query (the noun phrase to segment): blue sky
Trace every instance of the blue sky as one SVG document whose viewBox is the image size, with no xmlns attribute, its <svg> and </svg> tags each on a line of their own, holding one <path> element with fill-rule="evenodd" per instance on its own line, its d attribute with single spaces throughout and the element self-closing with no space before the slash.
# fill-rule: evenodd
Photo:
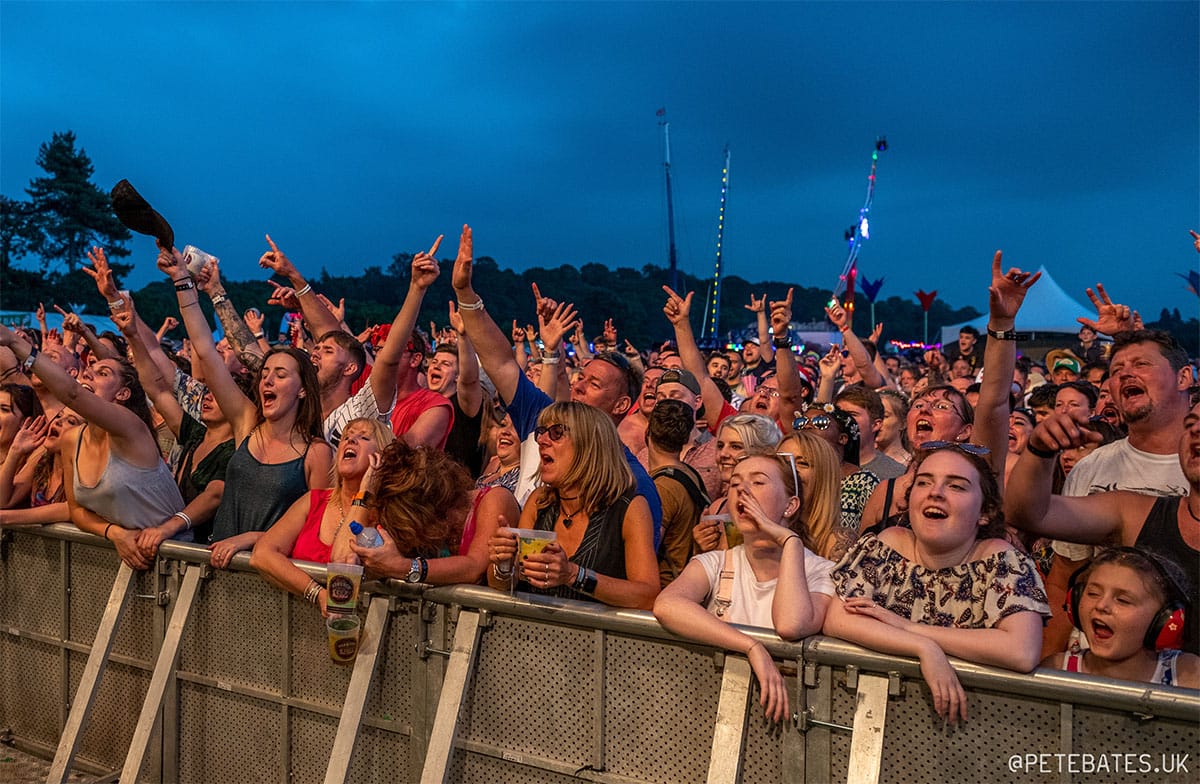
<svg viewBox="0 0 1200 784">
<path fill-rule="evenodd" d="M 1174 274 L 1198 265 L 1187 229 L 1200 227 L 1200 4 L 1183 3 L 34 3 L 5 0 L 0 6 L 0 192 L 18 198 L 36 170 L 36 149 L 56 131 L 74 129 L 105 189 L 126 177 L 172 222 L 178 239 L 218 255 L 228 278 L 265 277 L 256 264 L 267 231 L 304 270 L 351 274 L 446 234 L 449 257 L 462 222 L 475 226 L 476 251 L 512 268 L 596 262 L 610 267 L 665 263 L 667 246 L 659 106 L 671 121 L 680 265 L 704 277 L 713 264 L 722 148 L 733 151 L 724 259 L 729 274 L 832 287 L 846 255 L 842 235 L 862 204 L 874 139 L 887 134 L 861 273 L 887 279 L 881 297 L 937 288 L 949 303 L 985 308 L 990 253 L 1003 247 L 1008 263 L 1030 268 L 1044 264 L 1069 293 L 1084 301 L 1083 287 L 1101 279 L 1114 296 L 1155 317 L 1163 305 L 1196 314 L 1196 300 Z M 134 287 L 156 277 L 151 239 L 133 240 Z"/>
</svg>

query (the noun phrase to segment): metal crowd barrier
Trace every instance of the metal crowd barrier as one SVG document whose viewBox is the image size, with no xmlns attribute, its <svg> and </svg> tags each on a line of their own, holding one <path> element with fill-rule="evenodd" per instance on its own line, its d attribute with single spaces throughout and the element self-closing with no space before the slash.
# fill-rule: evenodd
<svg viewBox="0 0 1200 784">
<path fill-rule="evenodd" d="M 935 716 L 917 664 L 821 636 L 791 645 L 762 630 L 753 631 L 780 663 L 790 690 L 793 718 L 778 727 L 765 722 L 747 659 L 679 639 L 661 628 L 650 614 L 550 599 L 531 601 L 472 586 L 434 588 L 389 582 L 366 585 L 362 648 L 353 667 L 336 666 L 329 658 L 322 619 L 312 607 L 261 580 L 240 554 L 229 571 L 211 570 L 199 546 L 166 543 L 153 570 L 137 574 L 121 566 L 107 543 L 64 524 L 0 533 L 0 740 L 54 760 L 48 781 L 62 782 L 73 769 L 106 782 L 566 782 L 794 782 L 1193 781 L 1200 766 L 1200 693 L 1047 671 L 1024 675 L 956 661 L 969 701 L 970 720 L 948 728 Z M 324 568 L 304 565 L 319 580 Z"/>
</svg>

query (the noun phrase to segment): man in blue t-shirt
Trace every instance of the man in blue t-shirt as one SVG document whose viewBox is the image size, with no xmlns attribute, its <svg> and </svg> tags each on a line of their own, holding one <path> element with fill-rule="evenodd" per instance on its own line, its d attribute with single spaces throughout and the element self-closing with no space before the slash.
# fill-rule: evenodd
<svg viewBox="0 0 1200 784">
<path fill-rule="evenodd" d="M 483 308 L 483 302 L 472 286 L 472 235 L 469 227 L 464 226 L 452 281 L 467 334 L 474 343 L 483 369 L 494 384 L 499 396 L 506 404 L 514 426 L 523 443 L 520 480 L 516 499 L 523 504 L 533 488 L 533 476 L 537 473 L 538 461 L 534 432 L 540 412 L 555 401 L 525 376 L 513 355 L 508 339 Z M 603 352 L 588 362 L 570 392 L 570 400 L 592 406 L 610 415 L 616 424 L 627 414 L 640 389 L 640 380 L 625 357 L 615 352 Z M 654 540 L 656 550 L 661 537 L 662 507 L 653 481 L 633 454 L 625 447 L 625 455 L 636 481 L 637 493 L 647 500 L 654 522 Z"/>
</svg>

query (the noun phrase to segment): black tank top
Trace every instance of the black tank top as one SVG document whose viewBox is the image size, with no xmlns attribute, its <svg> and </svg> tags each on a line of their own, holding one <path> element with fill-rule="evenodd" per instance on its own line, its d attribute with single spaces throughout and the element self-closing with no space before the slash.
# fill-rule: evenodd
<svg viewBox="0 0 1200 784">
<path fill-rule="evenodd" d="M 1178 496 L 1159 497 L 1152 507 L 1135 542 L 1136 546 L 1151 550 L 1175 563 L 1183 570 L 1189 581 L 1191 593 L 1185 613 L 1185 626 L 1184 649 L 1191 653 L 1200 653 L 1200 611 L 1195 600 L 1196 588 L 1200 583 L 1200 552 L 1190 547 L 1180 534 L 1178 522 L 1179 506 L 1182 498 Z"/>
</svg>

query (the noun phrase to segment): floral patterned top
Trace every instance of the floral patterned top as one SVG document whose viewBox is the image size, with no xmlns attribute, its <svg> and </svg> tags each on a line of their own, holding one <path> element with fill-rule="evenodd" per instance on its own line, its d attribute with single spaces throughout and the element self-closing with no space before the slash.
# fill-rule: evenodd
<svg viewBox="0 0 1200 784">
<path fill-rule="evenodd" d="M 835 567 L 832 576 L 837 596 L 842 599 L 867 595 L 877 604 L 913 622 L 942 627 L 969 628 L 992 628 L 1008 615 L 1029 610 L 1048 618 L 1051 614 L 1042 580 L 1031 558 L 1010 548 L 982 559 L 931 571 L 908 559 L 871 533 L 858 541 Z"/>
</svg>

